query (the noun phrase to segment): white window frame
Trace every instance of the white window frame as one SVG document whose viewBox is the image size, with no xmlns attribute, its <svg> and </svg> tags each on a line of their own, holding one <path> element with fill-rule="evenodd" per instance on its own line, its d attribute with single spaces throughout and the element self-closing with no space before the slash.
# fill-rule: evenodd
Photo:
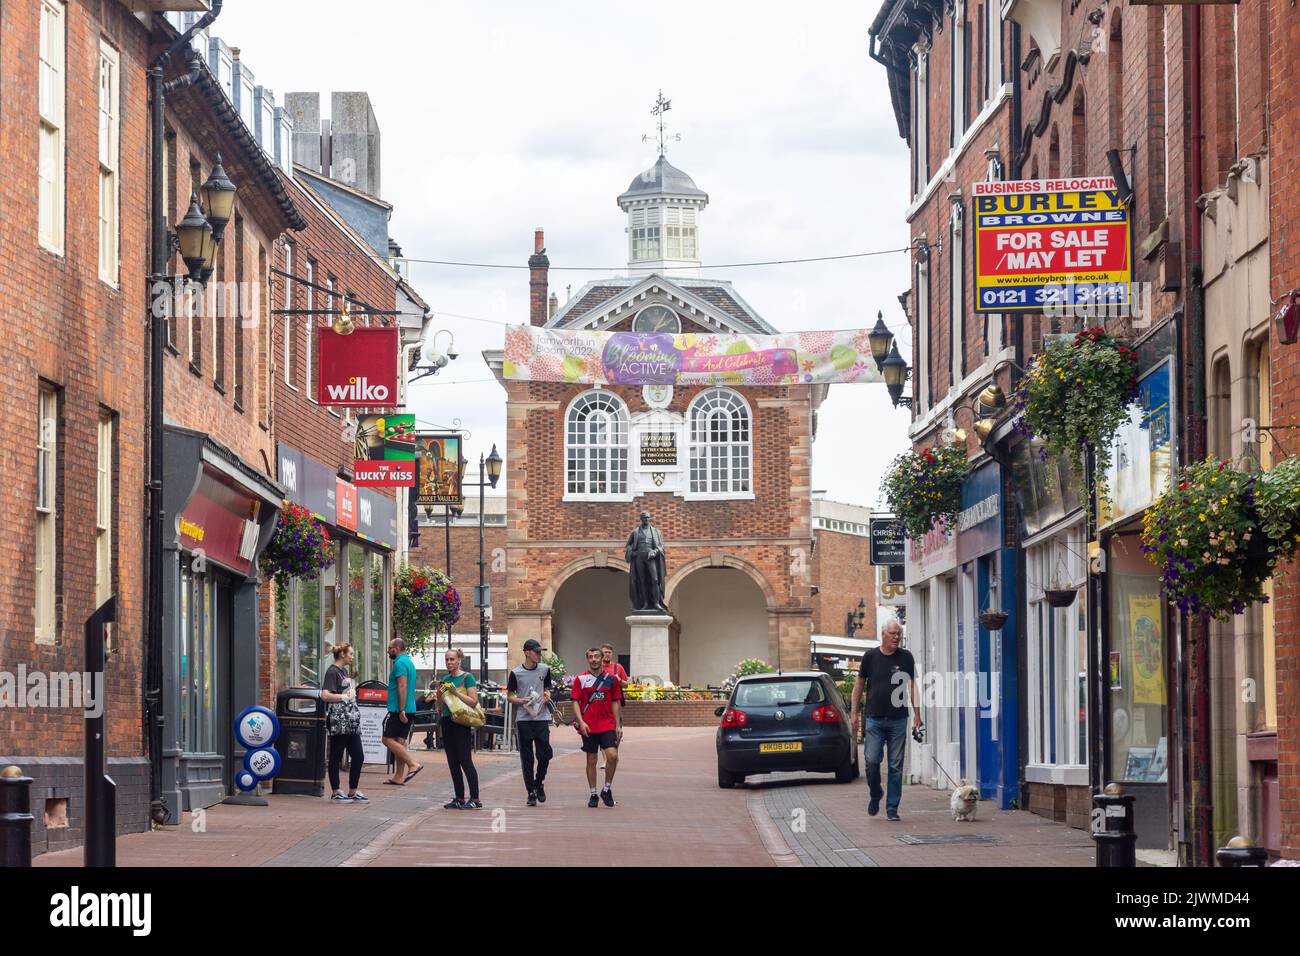
<svg viewBox="0 0 1300 956">
<path fill-rule="evenodd" d="M 913 404 L 919 413 L 928 410 L 929 382 L 930 307 L 929 286 L 929 267 L 927 262 L 919 262 L 916 266 L 916 315 L 917 361 L 912 380 Z"/>
<path fill-rule="evenodd" d="M 631 261 L 635 262 L 656 260 L 662 258 L 663 244 L 663 239 L 660 226 L 656 224 L 649 224 L 645 226 L 636 227 L 631 230 Z"/>
<path fill-rule="evenodd" d="M 918 46 L 913 49 L 916 60 L 914 97 L 915 127 L 913 139 L 914 177 L 915 186 L 913 196 L 920 195 L 928 185 L 929 171 L 927 158 L 928 148 L 928 52 Z"/>
<path fill-rule="evenodd" d="M 950 79 L 950 99 L 951 105 L 950 128 L 950 149 L 956 149 L 960 144 L 966 128 L 965 115 L 965 89 L 966 73 L 965 52 L 966 26 L 964 0 L 956 0 L 953 15 L 954 26 L 951 32 Z"/>
<path fill-rule="evenodd" d="M 65 247 L 66 107 L 66 3 L 62 0 L 40 0 L 40 24 L 38 58 L 39 143 L 38 152 L 38 233 L 40 245 L 56 255 L 63 255 Z"/>
<path fill-rule="evenodd" d="M 949 235 L 950 249 L 949 260 L 950 342 L 950 391 L 959 388 L 964 377 L 965 315 L 964 304 L 964 252 L 962 222 L 963 208 L 959 202 L 951 206 Z"/>
<path fill-rule="evenodd" d="M 606 390 L 591 389 L 575 397 L 565 411 L 564 501 L 589 501 L 632 500 L 629 477 L 630 437 L 630 418 L 626 404 L 615 394 Z M 592 419 L 599 415 L 605 426 L 605 436 L 592 436 Z M 605 490 L 593 491 L 592 487 L 598 480 L 601 461 L 604 465 Z M 581 470 L 575 474 L 575 465 Z"/>
<path fill-rule="evenodd" d="M 116 288 L 119 280 L 119 242 L 120 204 L 118 175 L 120 159 L 120 54 L 106 41 L 101 38 L 99 53 L 99 279 Z"/>
<path fill-rule="evenodd" d="M 1002 0 L 986 0 L 985 10 L 986 20 L 986 52 L 985 61 L 987 73 L 987 83 L 988 95 L 985 102 L 993 100 L 998 96 L 1002 85 Z"/>
<path fill-rule="evenodd" d="M 96 607 L 100 606 L 112 594 L 113 568 L 113 549 L 112 526 L 113 504 L 113 456 L 115 441 L 115 420 L 112 411 L 101 409 L 98 430 L 96 503 Z"/>
<path fill-rule="evenodd" d="M 753 499 L 753 438 L 754 416 L 748 403 L 740 393 L 730 388 L 714 387 L 703 391 L 693 399 L 687 411 L 688 453 L 687 499 Z M 725 422 L 720 438 L 713 426 L 718 422 Z"/>
<path fill-rule="evenodd" d="M 284 382 L 288 388 L 297 390 L 292 381 L 292 350 L 293 332 L 292 315 L 286 313 L 283 317 L 284 347 Z M 284 308 L 287 312 L 293 310 L 293 256 L 295 245 L 292 241 L 286 239 L 285 248 L 285 280 Z"/>
<path fill-rule="evenodd" d="M 38 394 L 37 438 L 36 445 L 37 467 L 36 479 L 34 568 L 35 572 L 34 629 L 35 643 L 42 645 L 55 645 L 57 641 L 57 600 L 58 538 L 57 488 L 58 453 L 58 391 L 53 387 L 41 382 Z"/>
<path fill-rule="evenodd" d="M 1026 778 L 1038 782 L 1087 784 L 1087 728 L 1080 748 L 1077 718 L 1082 703 L 1086 714 L 1087 680 L 1081 702 L 1076 668 L 1082 650 L 1086 654 L 1086 627 L 1082 634 L 1068 623 L 1080 613 L 1088 613 L 1082 591 L 1071 606 L 1057 610 L 1046 603 L 1044 589 L 1052 584 L 1082 588 L 1086 581 L 1082 522 L 1076 521 L 1026 549 L 1027 721 L 1028 745 L 1026 767 Z M 1054 642 L 1050 661 L 1046 652 L 1050 626 Z M 1051 738 L 1054 733 L 1057 743 L 1056 758 L 1052 757 Z M 1052 692 L 1056 695 L 1055 703 L 1049 703 Z"/>
<path fill-rule="evenodd" d="M 313 285 L 315 281 L 315 262 L 309 258 L 306 262 L 306 279 L 305 290 L 307 315 L 304 316 L 305 346 L 304 362 L 305 366 L 305 393 L 310 400 L 316 401 L 313 385 L 313 332 L 316 321 L 316 316 L 311 313 L 313 309 L 314 293 Z"/>
</svg>

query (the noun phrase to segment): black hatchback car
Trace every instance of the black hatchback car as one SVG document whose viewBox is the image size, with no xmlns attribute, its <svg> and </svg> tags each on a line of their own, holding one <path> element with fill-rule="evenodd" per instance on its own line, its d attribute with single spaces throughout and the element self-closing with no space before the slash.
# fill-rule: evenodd
<svg viewBox="0 0 1300 956">
<path fill-rule="evenodd" d="M 733 689 L 728 705 L 715 711 L 722 720 L 716 736 L 719 787 L 730 788 L 743 782 L 747 775 L 793 771 L 834 772 L 837 782 L 846 783 L 860 776 L 859 757 L 849 722 L 849 714 L 836 683 L 827 675 L 816 671 L 754 675 L 740 678 Z"/>
</svg>

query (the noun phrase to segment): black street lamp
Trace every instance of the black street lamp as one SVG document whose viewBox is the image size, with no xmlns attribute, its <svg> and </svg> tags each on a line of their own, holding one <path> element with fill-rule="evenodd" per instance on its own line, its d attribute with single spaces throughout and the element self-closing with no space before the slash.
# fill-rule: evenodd
<svg viewBox="0 0 1300 956">
<path fill-rule="evenodd" d="M 909 369 L 905 361 L 898 352 L 897 342 L 893 341 L 890 346 L 888 357 L 883 361 L 881 371 L 885 381 L 886 387 L 894 407 L 911 407 L 912 397 L 902 397 L 902 391 L 909 374 Z"/>
<path fill-rule="evenodd" d="M 893 334 L 883 320 L 883 312 L 878 311 L 878 318 L 875 326 L 868 336 L 873 358 L 879 371 L 883 371 L 883 365 L 894 338 Z"/>
<path fill-rule="evenodd" d="M 475 605 L 479 610 L 480 662 L 480 681 L 485 682 L 488 677 L 488 627 L 487 612 L 491 605 L 490 588 L 486 581 L 485 563 L 484 512 L 485 507 L 484 494 L 487 487 L 495 488 L 502 472 L 502 460 L 494 443 L 490 453 L 486 458 L 480 454 L 479 480 L 477 484 L 479 491 L 479 511 L 478 518 L 479 540 L 479 583 L 475 590 Z"/>
<path fill-rule="evenodd" d="M 856 611 L 852 610 L 847 612 L 846 627 L 846 637 L 852 638 L 858 630 L 862 629 L 865 625 L 865 611 L 866 609 L 865 600 L 860 598 Z"/>
<path fill-rule="evenodd" d="M 233 204 L 237 188 L 229 179 L 223 167 L 221 154 L 217 152 L 214 167 L 208 178 L 200 188 L 208 220 L 212 227 L 214 242 L 220 243 L 225 229 L 233 214 Z"/>
<path fill-rule="evenodd" d="M 175 229 L 180 254 L 189 271 L 189 278 L 194 282 L 200 282 L 209 256 L 209 246 L 216 247 L 212 241 L 213 227 L 203 213 L 196 195 L 192 194 L 191 203 L 185 216 Z"/>
</svg>

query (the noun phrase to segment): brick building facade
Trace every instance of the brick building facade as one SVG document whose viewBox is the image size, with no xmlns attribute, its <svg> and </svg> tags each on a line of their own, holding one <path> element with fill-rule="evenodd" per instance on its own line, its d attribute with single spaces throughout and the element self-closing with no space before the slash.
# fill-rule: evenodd
<svg viewBox="0 0 1300 956">
<path fill-rule="evenodd" d="M 717 685 L 742 658 L 757 657 L 786 668 L 806 665 L 812 631 L 810 467 L 816 408 L 825 395 L 825 387 L 671 388 L 610 386 L 589 388 L 552 383 L 505 381 L 510 468 L 507 474 L 506 591 L 510 660 L 517 661 L 523 641 L 534 637 L 569 661 L 579 661 L 587 645 L 609 640 L 632 671 L 680 684 Z M 664 158 L 637 177 L 618 201 L 629 218 L 629 275 L 590 283 L 554 312 L 547 297 L 548 259 L 539 229 L 530 261 L 530 323 L 555 328 L 643 329 L 650 327 L 717 333 L 774 332 L 728 282 L 698 278 L 698 217 L 709 197 Z M 623 548 L 643 509 L 665 538 L 666 602 L 673 618 L 662 655 L 637 661 L 629 636 L 629 583 Z M 638 436 L 649 429 L 676 433 L 677 455 L 673 466 L 640 465 Z M 707 433 L 701 422 L 718 415 L 727 451 L 717 472 L 704 476 Z M 486 353 L 486 359 L 500 378 L 503 353 Z"/>
<path fill-rule="evenodd" d="M 1171 441 L 1161 448 L 1125 437 L 1124 459 L 1150 455 L 1152 479 L 1124 508 L 1104 512 L 1089 536 L 1079 489 L 1066 489 L 1052 501 L 1025 498 L 1041 477 L 1003 418 L 985 444 L 966 438 L 974 467 L 1001 473 L 1003 560 L 989 575 L 962 557 L 960 532 L 951 553 L 913 546 L 909 614 L 927 644 L 953 629 L 978 634 L 979 651 L 997 646 L 1020 667 L 1003 686 L 1003 705 L 1019 712 L 1019 778 L 1030 809 L 1085 826 L 1088 790 L 1116 780 L 1138 798 L 1139 846 L 1169 852 L 1185 863 L 1211 864 L 1213 848 L 1238 832 L 1278 853 L 1286 814 L 1287 680 L 1294 667 L 1294 607 L 1279 586 L 1273 604 L 1255 607 L 1228 624 L 1207 625 L 1166 608 L 1153 625 L 1160 634 L 1158 702 L 1135 699 L 1124 681 L 1105 682 L 1106 661 L 1131 660 L 1136 608 L 1161 606 L 1157 573 L 1136 548 L 1141 514 L 1160 492 L 1171 468 L 1211 454 L 1267 468 L 1280 445 L 1253 445 L 1244 424 L 1294 415 L 1286 351 L 1268 331 L 1272 307 L 1298 285 L 1278 247 L 1296 204 L 1278 144 L 1292 118 L 1275 51 L 1295 18 L 1289 10 L 1251 0 L 1232 6 L 1085 4 L 1027 0 L 1006 4 L 902 4 L 886 0 L 871 29 L 873 55 L 885 65 L 901 135 L 911 146 L 913 275 L 905 300 L 913 335 L 914 442 L 919 446 L 952 439 L 984 413 L 973 400 L 994 376 L 1005 393 L 1047 336 L 1099 324 L 1136 342 L 1145 396 L 1167 394 L 1166 404 L 1142 409 L 1168 422 Z M 999 316 L 974 312 L 971 184 L 982 180 L 1108 176 L 1118 167 L 1134 190 L 1130 211 L 1135 309 L 1101 320 L 1083 310 Z M 973 613 L 996 598 L 1012 616 L 997 639 L 974 626 Z M 1079 589 L 1077 604 L 1062 613 L 1042 606 L 1043 590 L 1052 579 Z M 1167 753 L 1168 769 L 1155 780 L 1132 773 L 1132 756 Z M 1090 538 L 1100 555 L 1090 576 L 1084 558 Z M 1259 688 L 1258 697 L 1237 693 L 1244 680 Z M 999 598 L 980 581 L 1000 583 Z"/>
<path fill-rule="evenodd" d="M 117 595 L 117 618 L 104 686 L 109 771 L 118 783 L 118 832 L 142 829 L 149 801 L 148 764 L 143 752 L 140 699 L 145 598 L 142 583 L 145 464 L 146 240 L 148 169 L 147 83 L 148 33 L 123 4 L 8 3 L 0 7 L 0 148 L 7 159 L 0 171 L 0 248 L 5 287 L 0 309 L 9 340 L 0 375 L 4 398 L 4 475 L 0 496 L 5 529 L 0 546 L 0 681 L 0 765 L 18 764 L 33 779 L 34 852 L 74 845 L 82 840 L 83 737 L 81 707 L 19 706 L 19 674 L 81 673 L 85 669 L 82 624 L 109 594 Z M 100 222 L 82 211 L 100 209 L 100 155 L 116 165 L 117 221 L 101 250 Z M 116 143 L 100 143 L 101 70 L 116 68 Z M 58 162 L 45 192 L 37 187 L 42 135 L 53 141 Z M 42 73 L 51 75 L 54 103 L 40 97 Z"/>
</svg>

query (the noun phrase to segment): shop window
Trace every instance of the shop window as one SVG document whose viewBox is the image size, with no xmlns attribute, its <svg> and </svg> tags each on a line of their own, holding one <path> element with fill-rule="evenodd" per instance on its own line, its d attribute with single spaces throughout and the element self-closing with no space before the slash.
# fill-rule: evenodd
<svg viewBox="0 0 1300 956">
<path fill-rule="evenodd" d="M 1029 697 L 1029 764 L 1049 766 L 1087 766 L 1087 607 L 1085 553 L 1081 525 L 1076 525 L 1029 549 L 1026 560 Z M 1046 600 L 1046 589 L 1076 591 L 1074 602 L 1066 607 L 1054 608 Z"/>
<path fill-rule="evenodd" d="M 1159 592 L 1160 576 L 1141 553 L 1137 535 L 1124 535 L 1113 538 L 1108 552 L 1109 628 L 1108 660 L 1103 662 L 1108 690 L 1111 733 L 1110 762 L 1107 779 L 1127 783 L 1166 783 L 1168 766 L 1167 655 L 1165 604 Z"/>
</svg>

